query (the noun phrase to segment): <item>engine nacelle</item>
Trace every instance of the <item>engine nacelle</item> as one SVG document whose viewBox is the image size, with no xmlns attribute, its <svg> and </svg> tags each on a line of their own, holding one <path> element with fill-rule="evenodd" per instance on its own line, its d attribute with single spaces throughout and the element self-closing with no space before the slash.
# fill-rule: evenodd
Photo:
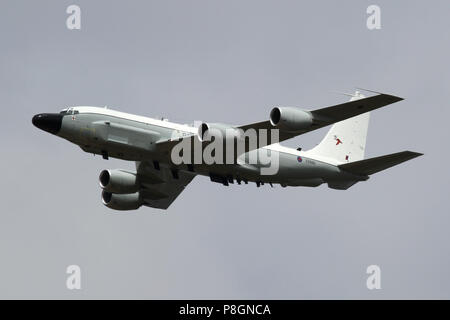
<svg viewBox="0 0 450 320">
<path fill-rule="evenodd" d="M 210 141 L 212 137 L 222 137 L 223 140 L 230 139 L 239 138 L 241 135 L 241 130 L 237 129 L 230 125 L 219 123 L 202 123 L 199 127 L 197 136 L 200 141 Z"/>
<path fill-rule="evenodd" d="M 301 130 L 309 128 L 313 122 L 313 118 L 312 114 L 308 111 L 302 110 L 297 108 L 289 107 L 274 107 L 270 113 L 270 123 L 277 128 L 285 131 L 292 132 Z"/>
<path fill-rule="evenodd" d="M 124 211 L 125 210 L 135 210 L 139 208 L 142 204 L 139 192 L 128 194 L 117 194 L 109 192 L 102 190 L 102 201 L 104 205 L 111 209 Z"/>
<path fill-rule="evenodd" d="M 136 173 L 117 169 L 112 170 L 104 170 L 100 173 L 99 180 L 101 188 L 108 192 L 112 193 L 121 194 L 128 194 L 137 192 L 139 189 L 139 185 Z"/>
</svg>

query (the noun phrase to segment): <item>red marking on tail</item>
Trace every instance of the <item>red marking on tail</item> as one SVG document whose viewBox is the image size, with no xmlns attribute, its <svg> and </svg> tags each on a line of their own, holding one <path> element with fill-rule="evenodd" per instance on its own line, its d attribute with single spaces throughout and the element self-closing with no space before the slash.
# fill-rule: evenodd
<svg viewBox="0 0 450 320">
<path fill-rule="evenodd" d="M 335 134 L 334 138 L 336 141 L 336 145 L 342 144 L 342 142 Z"/>
</svg>

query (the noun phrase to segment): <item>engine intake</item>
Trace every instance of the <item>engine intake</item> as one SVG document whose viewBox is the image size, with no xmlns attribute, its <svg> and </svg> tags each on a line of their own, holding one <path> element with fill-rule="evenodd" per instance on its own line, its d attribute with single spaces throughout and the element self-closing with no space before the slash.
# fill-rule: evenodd
<svg viewBox="0 0 450 320">
<path fill-rule="evenodd" d="M 102 201 L 104 205 L 111 209 L 124 211 L 127 210 L 135 210 L 139 208 L 142 204 L 139 192 L 128 194 L 117 194 L 109 192 L 102 190 Z"/>
<path fill-rule="evenodd" d="M 210 141 L 212 137 L 216 138 L 219 137 L 224 140 L 237 138 L 241 137 L 241 130 L 237 129 L 230 125 L 219 123 L 202 123 L 198 129 L 198 135 L 197 133 L 198 138 L 201 142 L 206 141 Z"/>
<path fill-rule="evenodd" d="M 139 189 L 139 184 L 137 180 L 137 176 L 135 172 L 131 172 L 123 170 L 116 169 L 112 170 L 104 170 L 100 173 L 99 180 L 101 188 L 107 192 L 119 194 L 128 194 L 137 192 Z"/>
<path fill-rule="evenodd" d="M 275 127 L 285 131 L 291 132 L 298 131 L 309 128 L 313 122 L 313 118 L 312 114 L 308 111 L 302 110 L 297 108 L 289 107 L 276 107 L 271 110 L 270 115 L 270 123 Z"/>
</svg>

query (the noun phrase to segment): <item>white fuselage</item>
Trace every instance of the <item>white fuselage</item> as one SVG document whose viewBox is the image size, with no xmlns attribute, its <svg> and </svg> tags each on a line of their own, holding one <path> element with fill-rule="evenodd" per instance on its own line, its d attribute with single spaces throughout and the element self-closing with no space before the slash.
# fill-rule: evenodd
<svg viewBox="0 0 450 320">
<path fill-rule="evenodd" d="M 62 127 L 58 135 L 80 146 L 84 151 L 128 160 L 141 161 L 153 160 L 170 165 L 169 154 L 160 154 L 158 148 L 155 148 L 159 141 L 176 137 L 182 137 L 196 135 L 198 129 L 192 126 L 125 113 L 105 108 L 91 107 L 74 107 L 65 110 L 65 115 L 62 122 Z M 339 170 L 337 160 L 309 156 L 308 153 L 276 144 L 272 144 L 240 156 L 235 164 L 195 164 L 189 167 L 182 165 L 176 167 L 182 171 L 188 168 L 198 174 L 209 176 L 216 175 L 258 182 L 278 183 L 284 186 L 317 186 L 328 181 L 344 180 L 349 179 L 348 174 Z M 277 162 L 278 169 L 275 174 L 266 175 L 261 173 L 261 163 L 249 164 L 242 160 L 248 158 L 250 153 L 266 152 L 269 150 L 272 157 L 277 157 Z"/>
</svg>

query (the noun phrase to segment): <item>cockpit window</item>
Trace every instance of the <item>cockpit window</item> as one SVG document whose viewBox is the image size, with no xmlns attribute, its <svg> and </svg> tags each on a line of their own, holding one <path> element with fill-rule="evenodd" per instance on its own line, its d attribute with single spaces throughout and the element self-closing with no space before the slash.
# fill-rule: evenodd
<svg viewBox="0 0 450 320">
<path fill-rule="evenodd" d="M 79 111 L 74 111 L 73 108 L 66 108 L 68 109 L 64 109 L 60 111 L 60 114 L 68 115 L 76 113 L 74 114 L 77 114 L 79 113 Z"/>
</svg>

